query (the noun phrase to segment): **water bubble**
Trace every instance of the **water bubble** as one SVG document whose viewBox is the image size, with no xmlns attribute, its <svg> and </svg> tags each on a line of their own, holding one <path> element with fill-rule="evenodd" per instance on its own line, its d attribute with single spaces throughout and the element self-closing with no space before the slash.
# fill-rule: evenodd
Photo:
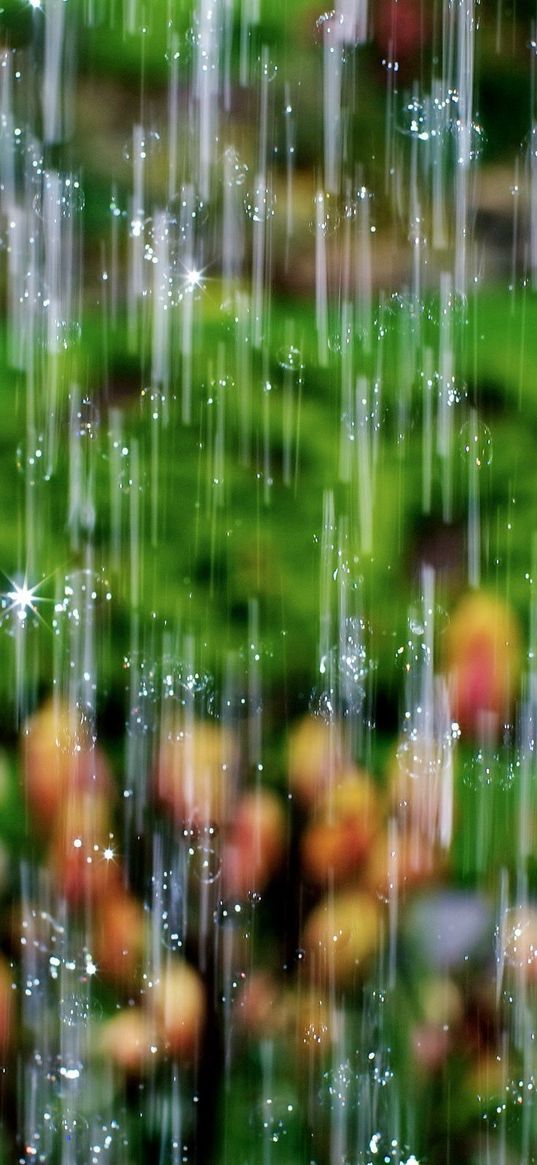
<svg viewBox="0 0 537 1165">
<path fill-rule="evenodd" d="M 62 1159 L 69 1161 L 70 1165 L 86 1165 L 91 1160 L 90 1131 L 88 1122 L 81 1114 L 66 1110 L 54 1123 L 57 1134 Z"/>
<path fill-rule="evenodd" d="M 419 1160 L 407 1145 L 399 1142 L 395 1137 L 376 1132 L 371 1135 L 368 1149 L 360 1152 L 355 1160 L 357 1165 L 372 1165 L 377 1162 L 381 1165 L 420 1165 Z M 393 1077 L 393 1072 L 379 1070 L 374 1081 L 384 1087 Z"/>
<path fill-rule="evenodd" d="M 323 721 L 327 724 L 333 723 L 335 719 L 342 711 L 339 704 L 337 688 L 328 682 L 324 687 L 320 686 L 314 687 L 311 694 L 308 705 L 309 711 L 311 715 Z"/>
<path fill-rule="evenodd" d="M 468 299 L 466 295 L 451 288 L 444 297 L 433 293 L 428 300 L 425 309 L 426 319 L 436 327 L 441 326 L 448 321 L 461 326 L 466 326 L 468 322 Z"/>
<path fill-rule="evenodd" d="M 50 474 L 45 453 L 45 446 L 44 435 L 40 434 L 34 442 L 30 443 L 23 441 L 19 443 L 16 449 L 16 467 L 19 473 L 23 474 L 27 483 L 32 486 L 50 480 Z"/>
<path fill-rule="evenodd" d="M 54 1124 L 51 1113 L 45 1112 L 43 1116 L 43 1123 L 40 1129 L 35 1129 L 26 1136 L 23 1155 L 20 1159 L 21 1165 L 47 1165 L 51 1158 L 51 1151 L 54 1133 Z"/>
<path fill-rule="evenodd" d="M 430 648 L 424 636 L 423 632 L 419 634 L 413 631 L 410 623 L 409 630 L 410 634 L 407 640 L 396 648 L 395 657 L 395 664 L 407 675 L 412 672 L 419 670 L 420 666 L 430 659 Z M 417 620 L 413 625 L 418 628 L 423 625 Z"/>
<path fill-rule="evenodd" d="M 365 698 L 365 684 L 369 669 L 365 638 L 367 630 L 364 620 L 358 617 L 347 619 L 343 642 L 338 652 L 337 661 L 338 677 L 341 701 L 344 715 L 356 714 L 360 709 Z"/>
<path fill-rule="evenodd" d="M 143 162 L 153 156 L 160 150 L 161 144 L 161 138 L 159 132 L 155 129 L 150 129 L 135 139 L 129 138 L 124 144 L 122 151 L 122 155 L 125 161 L 131 162 L 137 155 Z"/>
<path fill-rule="evenodd" d="M 167 739 L 172 740 L 182 740 L 184 736 L 183 720 L 180 715 L 176 716 L 175 711 L 195 706 L 201 716 L 205 716 L 213 712 L 215 695 L 213 676 L 207 672 L 194 670 L 190 667 L 166 661 L 163 668 L 161 684 L 162 691 L 163 709 L 166 714 Z"/>
<path fill-rule="evenodd" d="M 78 177 L 68 176 L 64 180 L 63 184 L 62 205 L 66 218 L 74 214 L 79 214 L 85 208 L 85 196 Z"/>
<path fill-rule="evenodd" d="M 151 229 L 153 221 L 151 217 L 144 217 L 140 214 L 135 213 L 129 224 L 129 234 L 131 238 L 136 239 L 145 237 L 145 233 Z"/>
<path fill-rule="evenodd" d="M 343 217 L 348 220 L 360 219 L 362 212 L 363 204 L 368 201 L 372 200 L 373 196 L 366 186 L 362 185 L 353 192 L 346 195 L 343 207 Z"/>
<path fill-rule="evenodd" d="M 58 1057 L 57 1066 L 59 1076 L 65 1081 L 72 1083 L 79 1080 L 84 1071 L 84 1066 L 83 1062 L 72 1057 L 62 1058 Z"/>
<path fill-rule="evenodd" d="M 126 216 L 126 211 L 121 209 L 119 205 L 115 196 L 114 195 L 111 199 L 109 206 L 109 210 L 113 218 L 119 219 L 118 218 Z"/>
<path fill-rule="evenodd" d="M 66 351 L 75 346 L 79 343 L 82 335 L 82 328 L 79 320 L 69 320 L 61 319 L 56 321 L 55 326 L 54 349 L 57 353 L 62 350 Z"/>
<path fill-rule="evenodd" d="M 345 29 L 345 18 L 343 13 L 338 13 L 334 10 L 329 10 L 322 13 L 317 19 L 315 25 L 315 38 L 318 43 L 322 43 L 326 40 L 330 43 L 340 43 L 345 39 L 344 35 Z"/>
<path fill-rule="evenodd" d="M 477 418 L 473 418 L 465 423 L 462 427 L 459 434 L 461 454 L 464 460 L 473 465 L 478 469 L 491 464 L 492 458 L 492 436 L 490 430 L 486 424 Z"/>
<path fill-rule="evenodd" d="M 486 143 L 486 136 L 483 128 L 478 122 L 472 122 L 468 128 L 461 120 L 455 119 L 452 125 L 453 132 L 458 140 L 458 153 L 457 160 L 459 165 L 464 165 L 471 161 L 477 161 L 480 157 Z"/>
<path fill-rule="evenodd" d="M 212 404 L 219 399 L 223 400 L 235 391 L 236 386 L 233 377 L 228 375 L 223 375 L 210 382 L 208 399 L 208 403 Z"/>
<path fill-rule="evenodd" d="M 244 199 L 244 207 L 247 215 L 255 222 L 259 223 L 267 221 L 275 214 L 275 197 L 271 189 L 261 182 L 247 194 Z"/>
<path fill-rule="evenodd" d="M 508 966 L 518 969 L 530 968 L 533 975 L 537 970 L 537 910 L 531 906 L 509 908 L 505 910 L 501 924 L 496 933 L 499 950 Z"/>
<path fill-rule="evenodd" d="M 499 784 L 502 789 L 507 790 L 511 789 L 516 783 L 520 776 L 522 761 L 522 757 L 518 749 L 514 754 L 508 757 L 500 766 Z"/>
<path fill-rule="evenodd" d="M 286 1137 L 290 1128 L 290 1123 L 300 1111 L 297 1096 L 290 1089 L 289 1092 L 272 1094 L 267 1096 L 259 1102 L 258 1111 L 258 1117 L 261 1127 L 262 1135 L 273 1144 L 277 1144 L 281 1139 Z"/>
<path fill-rule="evenodd" d="M 397 761 L 402 772 L 412 779 L 427 783 L 435 780 L 442 770 L 444 762 L 444 741 L 426 740 L 418 730 L 414 729 L 405 735 L 397 750 Z"/>
<path fill-rule="evenodd" d="M 413 97 L 407 104 L 405 111 L 405 121 L 401 131 L 421 141 L 428 141 L 431 137 L 435 137 L 437 133 L 436 129 L 429 124 L 428 110 L 427 105 L 419 101 L 417 98 Z"/>
<path fill-rule="evenodd" d="M 328 193 L 319 193 L 313 199 L 315 211 L 309 222 L 309 228 L 312 234 L 317 235 L 318 231 L 325 237 L 335 233 L 339 229 L 341 222 L 341 212 L 340 207 L 336 199 Z"/>
<path fill-rule="evenodd" d="M 207 223 L 209 212 L 206 201 L 190 186 L 183 186 L 169 201 L 169 223 L 175 233 L 176 240 L 180 245 L 192 239 L 194 230 L 196 233 Z M 172 237 L 171 256 L 175 256 Z"/>
<path fill-rule="evenodd" d="M 59 1001 L 59 1016 L 63 1025 L 67 1028 L 84 1028 L 89 1020 L 91 1011 L 89 1000 L 81 995 L 72 994 Z"/>
<path fill-rule="evenodd" d="M 42 187 L 39 193 L 35 195 L 33 202 L 33 208 L 38 218 L 48 223 L 50 219 L 69 219 L 80 214 L 85 207 L 85 199 L 80 180 L 72 175 L 62 175 L 54 172 L 40 171 L 42 175 Z"/>
<path fill-rule="evenodd" d="M 77 435 L 91 440 L 95 438 L 100 421 L 100 417 L 99 410 L 90 397 L 86 396 L 81 400 L 76 412 L 75 422 Z"/>
<path fill-rule="evenodd" d="M 162 940 L 165 947 L 172 952 L 181 952 L 183 949 L 184 940 L 182 920 L 175 918 L 171 918 L 169 910 L 163 910 L 161 917 L 161 924 Z"/>
<path fill-rule="evenodd" d="M 91 705 L 82 701 L 78 701 L 60 719 L 56 736 L 56 746 L 63 752 L 69 755 L 75 755 L 90 751 L 94 746 L 97 740 L 95 712 Z"/>
<path fill-rule="evenodd" d="M 112 600 L 112 591 L 104 567 L 100 569 L 84 568 L 70 573 L 65 577 L 62 601 L 56 604 L 55 610 L 57 614 L 65 613 L 69 619 L 76 623 L 80 622 L 84 610 L 94 610 L 103 608 Z"/>
<path fill-rule="evenodd" d="M 154 867 L 151 882 L 152 907 L 156 915 L 160 915 L 160 927 L 162 943 L 170 951 L 181 951 L 183 947 L 186 915 L 185 905 L 186 879 L 188 857 L 185 847 L 190 845 L 194 838 L 194 831 L 184 828 L 179 847 L 174 839 L 167 836 L 158 840 L 164 842 L 166 856 Z"/>
<path fill-rule="evenodd" d="M 139 691 L 138 698 L 131 708 L 126 726 L 128 735 L 135 738 L 143 738 L 152 732 L 155 727 L 155 716 L 156 694 L 153 686 L 143 683 Z"/>
<path fill-rule="evenodd" d="M 356 1073 L 348 1059 L 325 1073 L 324 1078 L 326 1089 L 331 1106 L 338 1110 L 345 1108 L 351 1099 L 352 1088 L 356 1081 Z M 325 1092 L 323 1088 L 320 1099 L 322 1103 L 325 1099 Z"/>
<path fill-rule="evenodd" d="M 242 187 L 246 180 L 248 173 L 248 165 L 241 160 L 240 156 L 234 147 L 228 147 L 224 153 L 224 180 L 228 187 Z"/>
<path fill-rule="evenodd" d="M 304 366 L 300 349 L 292 345 L 284 345 L 277 351 L 277 360 L 280 367 L 287 371 L 298 373 L 302 371 Z"/>
<path fill-rule="evenodd" d="M 453 376 L 446 386 L 446 399 L 449 407 L 455 407 L 458 405 L 462 404 L 467 400 L 468 392 L 466 384 L 459 384 Z"/>
<path fill-rule="evenodd" d="M 463 782 L 469 788 L 476 790 L 490 787 L 494 784 L 500 784 L 499 777 L 499 754 L 479 747 L 463 765 Z"/>
<path fill-rule="evenodd" d="M 263 55 L 262 57 L 258 58 L 261 70 L 261 76 L 270 83 L 276 78 L 278 71 L 278 67 L 274 62 Z"/>
<path fill-rule="evenodd" d="M 210 838 L 207 831 L 207 836 L 200 839 L 191 847 L 192 851 L 190 855 L 190 869 L 193 876 L 201 883 L 205 885 L 210 885 L 217 882 L 221 873 L 221 857 L 214 833 Z"/>
<path fill-rule="evenodd" d="M 302 1038 L 304 1045 L 312 1050 L 315 1050 L 320 1048 L 325 1049 L 330 1045 L 331 1040 L 330 1025 L 324 1021 L 321 1013 L 318 1018 L 311 1018 L 305 1025 L 302 1032 Z"/>
<path fill-rule="evenodd" d="M 222 927 L 239 927 L 243 928 L 249 916 L 249 909 L 246 910 L 244 902 L 229 900 L 221 900 L 213 914 L 213 920 L 216 925 Z"/>
<path fill-rule="evenodd" d="M 140 393 L 141 399 L 149 404 L 149 415 L 151 420 L 156 421 L 163 415 L 166 405 L 166 394 L 157 389 L 143 388 Z"/>
<path fill-rule="evenodd" d="M 244 342 L 248 343 L 247 326 L 250 315 L 250 299 L 248 294 L 242 291 L 236 291 L 231 297 L 223 301 L 219 307 L 225 322 L 224 329 L 233 335 L 239 326 L 244 330 Z"/>
<path fill-rule="evenodd" d="M 24 916 L 22 922 L 22 937 L 25 945 L 31 946 L 38 954 L 57 957 L 62 947 L 64 938 L 64 928 L 61 923 L 45 910 L 30 909 Z"/>
</svg>

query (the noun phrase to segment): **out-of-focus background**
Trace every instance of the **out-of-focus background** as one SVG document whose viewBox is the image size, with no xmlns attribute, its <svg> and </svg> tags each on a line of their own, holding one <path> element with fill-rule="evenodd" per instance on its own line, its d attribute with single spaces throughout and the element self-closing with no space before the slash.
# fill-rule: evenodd
<svg viewBox="0 0 537 1165">
<path fill-rule="evenodd" d="M 349 0 L 324 13 L 307 3 L 152 0 L 6 0 L 0 12 L 0 571 L 0 800 L 2 1161 L 130 1165 L 151 1155 L 167 1163 L 364 1165 L 376 1161 L 515 1165 L 533 1161 L 537 958 L 535 584 L 537 367 L 536 18 L 530 0 Z"/>
</svg>

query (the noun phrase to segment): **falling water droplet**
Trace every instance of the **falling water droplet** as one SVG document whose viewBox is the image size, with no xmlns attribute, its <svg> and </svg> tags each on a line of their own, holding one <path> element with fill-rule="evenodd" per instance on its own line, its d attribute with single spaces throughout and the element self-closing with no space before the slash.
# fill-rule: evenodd
<svg viewBox="0 0 537 1165">
<path fill-rule="evenodd" d="M 478 470 L 491 464 L 492 460 L 492 437 L 489 427 L 478 418 L 467 421 L 462 427 L 459 434 L 461 455 L 465 461 L 474 465 Z"/>
</svg>

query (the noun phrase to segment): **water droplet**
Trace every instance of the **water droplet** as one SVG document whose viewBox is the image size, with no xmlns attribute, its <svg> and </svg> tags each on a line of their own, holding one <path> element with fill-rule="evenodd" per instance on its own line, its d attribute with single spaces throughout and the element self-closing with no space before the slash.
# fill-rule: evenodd
<svg viewBox="0 0 537 1165">
<path fill-rule="evenodd" d="M 29 445 L 25 440 L 18 444 L 16 451 L 16 470 L 24 476 L 27 484 L 33 486 L 50 480 L 50 469 L 46 458 L 44 435 L 40 434 L 35 442 Z"/>
<path fill-rule="evenodd" d="M 414 96 L 407 104 L 405 111 L 405 117 L 402 129 L 403 132 L 421 141 L 429 141 L 431 137 L 437 136 L 437 130 L 430 124 L 429 111 L 427 104 L 421 102 Z"/>
<path fill-rule="evenodd" d="M 273 1095 L 272 1093 L 261 1100 L 258 1105 L 257 1118 L 259 1122 L 261 1135 L 275 1145 L 288 1135 L 294 1115 L 299 1113 L 298 1099 L 293 1091 L 283 1093 L 279 1092 Z"/>
<path fill-rule="evenodd" d="M 151 421 L 156 421 L 160 419 L 165 409 L 166 403 L 166 395 L 157 389 L 142 388 L 141 395 L 142 400 L 149 406 L 149 417 Z"/>
<path fill-rule="evenodd" d="M 315 25 L 315 38 L 318 43 L 322 43 L 325 39 L 335 44 L 344 40 L 345 20 L 343 13 L 338 13 L 334 10 L 329 10 L 322 13 L 317 19 Z"/>
<path fill-rule="evenodd" d="M 341 213 L 339 205 L 332 195 L 328 193 L 319 193 L 314 198 L 314 212 L 309 223 L 309 228 L 312 234 L 316 235 L 319 231 L 324 238 L 334 233 L 339 229 L 341 222 Z"/>
<path fill-rule="evenodd" d="M 91 1010 L 88 997 L 74 993 L 60 1000 L 60 1016 L 61 1022 L 64 1026 L 78 1028 L 87 1024 L 90 1016 Z"/>
<path fill-rule="evenodd" d="M 63 1060 L 58 1057 L 57 1066 L 58 1073 L 62 1077 L 64 1081 L 72 1083 L 79 1080 L 84 1071 L 84 1066 L 83 1062 L 72 1057 L 63 1058 Z"/>
<path fill-rule="evenodd" d="M 298 348 L 292 345 L 285 345 L 278 350 L 277 359 L 280 366 L 284 369 L 292 372 L 299 373 L 303 370 L 302 354 Z"/>
<path fill-rule="evenodd" d="M 445 296 L 440 297 L 437 293 L 433 293 L 427 303 L 426 310 L 426 318 L 435 328 L 449 321 L 463 327 L 468 324 L 468 297 L 462 293 L 450 289 Z"/>
<path fill-rule="evenodd" d="M 169 205 L 169 224 L 175 235 L 175 242 L 180 245 L 191 240 L 207 222 L 209 213 L 207 203 L 191 186 L 183 186 L 171 199 Z M 174 239 L 172 236 L 170 252 L 171 256 L 179 261 L 181 255 L 173 248 Z"/>
<path fill-rule="evenodd" d="M 442 770 L 444 759 L 443 741 L 426 740 L 415 730 L 413 730 L 404 737 L 397 750 L 397 759 L 401 771 L 414 780 L 419 780 L 426 783 L 435 779 Z"/>
<path fill-rule="evenodd" d="M 80 181 L 77 177 L 70 174 L 66 175 L 40 170 L 43 179 L 41 192 L 34 197 L 33 207 L 37 217 L 47 224 L 52 220 L 69 219 L 81 213 L 85 205 L 85 200 Z"/>
<path fill-rule="evenodd" d="M 264 56 L 259 58 L 258 58 L 261 68 L 261 76 L 266 79 L 270 83 L 276 78 L 278 71 L 278 66 L 272 61 Z"/>
<path fill-rule="evenodd" d="M 475 790 L 490 787 L 496 782 L 498 775 L 498 766 L 499 758 L 496 753 L 488 751 L 479 747 L 465 763 L 463 769 L 463 781 L 466 786 Z"/>
<path fill-rule="evenodd" d="M 472 122 L 468 128 L 461 120 L 455 119 L 452 124 L 453 133 L 457 139 L 458 155 L 458 163 L 462 165 L 477 161 L 480 157 L 486 142 L 486 136 L 483 128 L 478 122 Z"/>
<path fill-rule="evenodd" d="M 156 702 L 156 697 L 154 691 L 148 691 L 145 687 L 139 694 L 137 702 L 132 706 L 127 723 L 127 732 L 130 737 L 143 738 L 153 731 L 155 727 L 155 713 L 154 706 Z"/>
<path fill-rule="evenodd" d="M 80 1114 L 67 1111 L 62 1115 L 60 1119 L 54 1122 L 57 1131 L 59 1143 L 62 1147 L 60 1151 L 62 1156 L 73 1165 L 86 1165 L 91 1158 L 90 1137 L 90 1131 L 88 1121 Z"/>
<path fill-rule="evenodd" d="M 326 1089 L 321 1092 L 321 1101 L 325 1103 L 326 1093 L 330 1107 L 337 1112 L 346 1107 L 353 1097 L 353 1090 L 357 1077 L 355 1072 L 349 1060 L 345 1060 L 324 1074 Z"/>
<path fill-rule="evenodd" d="M 247 215 L 255 222 L 260 223 L 268 220 L 275 214 L 275 197 L 270 189 L 262 181 L 244 197 L 244 207 Z"/>
<path fill-rule="evenodd" d="M 225 927 L 244 927 L 246 919 L 244 903 L 231 900 L 221 900 L 217 908 L 214 913 L 213 918 L 215 925 Z"/>
<path fill-rule="evenodd" d="M 75 421 L 77 434 L 88 439 L 94 439 L 96 435 L 100 420 L 99 410 L 93 401 L 88 397 L 84 397 L 81 401 L 77 409 Z"/>
<path fill-rule="evenodd" d="M 210 382 L 208 400 L 212 403 L 220 399 L 225 400 L 225 397 L 234 392 L 236 386 L 233 377 L 227 375 L 223 375 Z"/>
<path fill-rule="evenodd" d="M 166 718 L 168 740 L 182 740 L 184 736 L 184 724 L 181 715 L 175 716 L 175 709 L 191 708 L 195 706 L 200 716 L 205 717 L 214 710 L 214 678 L 210 673 L 196 670 L 177 664 L 173 661 L 164 661 L 161 685 L 162 689 L 163 710 L 169 714 Z"/>
<path fill-rule="evenodd" d="M 125 142 L 122 150 L 122 154 L 125 161 L 130 162 L 134 159 L 136 155 L 144 162 L 154 156 L 161 149 L 161 138 L 159 132 L 153 128 L 139 135 L 136 135 L 136 139 L 130 138 Z"/>
<path fill-rule="evenodd" d="M 190 860 L 190 869 L 194 877 L 203 884 L 210 885 L 217 882 L 221 873 L 221 858 L 219 848 L 215 841 L 207 838 L 202 839 L 195 844 Z"/>
<path fill-rule="evenodd" d="M 467 386 L 464 384 L 458 384 L 453 377 L 447 386 L 447 403 L 449 407 L 453 407 L 463 403 L 467 399 L 468 393 Z"/>
<path fill-rule="evenodd" d="M 65 576 L 63 591 L 63 599 L 56 607 L 57 613 L 65 612 L 69 618 L 76 622 L 80 621 L 82 611 L 99 609 L 104 607 L 112 600 L 112 590 L 108 579 L 103 568 L 94 570 L 89 568 L 83 568 Z"/>
<path fill-rule="evenodd" d="M 248 165 L 241 160 L 240 156 L 234 147 L 228 147 L 224 154 L 224 181 L 230 187 L 242 187 L 246 180 L 248 173 Z"/>
<path fill-rule="evenodd" d="M 95 714 L 94 710 L 89 704 L 79 701 L 61 717 L 56 737 L 56 744 L 61 751 L 69 755 L 74 755 L 89 751 L 94 747 L 97 737 Z"/>
<path fill-rule="evenodd" d="M 492 463 L 492 438 L 491 433 L 487 425 L 476 417 L 468 421 L 463 425 L 460 431 L 460 446 L 463 459 L 480 469 Z"/>
<path fill-rule="evenodd" d="M 334 688 L 329 685 L 323 688 L 315 687 L 312 691 L 308 705 L 311 715 L 329 724 L 333 722 L 339 710 L 337 702 L 337 694 Z"/>
<path fill-rule="evenodd" d="M 507 908 L 504 913 L 500 926 L 496 931 L 499 951 L 503 956 L 507 965 L 513 968 L 522 969 L 530 969 L 533 977 L 537 970 L 537 910 L 531 906 Z"/>
</svg>

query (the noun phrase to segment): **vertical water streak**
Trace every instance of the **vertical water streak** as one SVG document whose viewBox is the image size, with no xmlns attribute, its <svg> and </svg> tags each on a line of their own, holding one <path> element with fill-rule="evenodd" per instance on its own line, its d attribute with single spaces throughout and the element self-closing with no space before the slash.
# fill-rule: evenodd
<svg viewBox="0 0 537 1165">
<path fill-rule="evenodd" d="M 251 197 L 250 215 L 252 220 L 252 340 L 255 348 L 260 348 L 266 331 L 266 321 L 270 280 L 271 252 L 271 234 L 270 227 L 273 210 L 273 204 L 268 165 L 269 98 L 270 65 L 267 45 L 263 46 L 261 57 L 260 93 L 259 102 L 259 132 L 257 172 L 255 178 L 255 188 Z"/>
<path fill-rule="evenodd" d="M 341 20 L 334 13 L 323 18 L 321 26 L 323 55 L 323 124 L 324 160 L 324 189 L 334 195 L 339 194 L 341 179 L 342 112 L 341 104 L 344 51 Z"/>
<path fill-rule="evenodd" d="M 196 107 L 196 139 L 199 145 L 198 162 L 198 186 L 201 198 L 206 201 L 210 198 L 212 175 L 215 163 L 215 150 L 219 133 L 219 112 L 221 81 L 221 64 L 220 60 L 222 35 L 222 0 L 198 0 L 194 17 L 195 39 L 195 51 L 193 85 L 192 91 Z"/>
<path fill-rule="evenodd" d="M 453 418 L 452 397 L 454 370 L 453 329 L 453 284 L 451 274 L 444 271 L 440 276 L 439 315 L 439 392 L 436 439 L 437 452 L 441 462 L 442 482 L 442 500 L 443 520 L 447 523 L 451 521 L 452 511 L 452 468 L 451 464 L 453 444 Z"/>
<path fill-rule="evenodd" d="M 326 366 L 328 359 L 328 276 L 327 263 L 325 198 L 323 192 L 318 192 L 315 199 L 315 301 L 317 336 L 317 354 L 320 367 Z"/>
<path fill-rule="evenodd" d="M 358 504 L 360 523 L 361 550 L 363 555 L 368 556 L 372 554 L 373 548 L 374 506 L 374 489 L 372 459 L 372 447 L 370 390 L 366 377 L 358 377 L 356 387 L 356 441 Z"/>
<path fill-rule="evenodd" d="M 45 40 L 42 91 L 43 137 L 46 144 L 59 143 L 64 137 L 64 120 L 67 96 L 63 91 L 65 80 L 64 63 L 63 59 L 66 15 L 67 7 L 64 0 L 47 0 L 45 15 Z"/>
<path fill-rule="evenodd" d="M 457 19 L 457 49 L 456 82 L 457 106 L 456 136 L 455 207 L 455 249 L 454 288 L 458 295 L 466 296 L 468 288 L 468 252 L 470 237 L 469 208 L 469 184 L 473 153 L 472 149 L 474 85 L 475 41 L 476 18 L 475 13 L 475 0 L 458 0 Z"/>
<path fill-rule="evenodd" d="M 129 348 L 131 352 L 138 351 L 140 323 L 140 306 L 144 290 L 144 253 L 145 231 L 145 167 L 146 155 L 144 129 L 142 125 L 134 124 L 132 136 L 132 165 L 133 189 L 130 205 L 130 219 L 128 265 L 128 326 Z"/>
</svg>

